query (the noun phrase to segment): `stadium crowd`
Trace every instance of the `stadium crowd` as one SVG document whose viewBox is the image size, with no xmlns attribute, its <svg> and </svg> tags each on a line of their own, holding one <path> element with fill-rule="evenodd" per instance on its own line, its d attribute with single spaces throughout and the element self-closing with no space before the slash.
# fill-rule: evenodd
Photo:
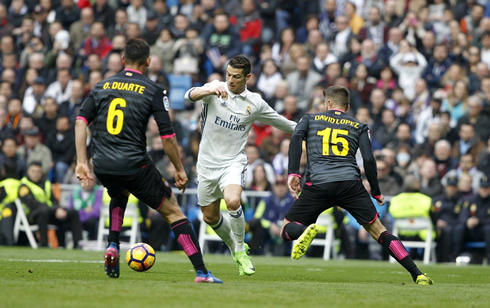
<svg viewBox="0 0 490 308">
<path fill-rule="evenodd" d="M 490 257 L 490 73 L 490 2 L 483 0 L 319 0 L 314 1 L 274 0 L 153 0 L 6 0 L 0 2 L 0 179 L 25 179 L 45 188 L 45 182 L 80 185 L 74 174 L 75 151 L 73 125 L 84 98 L 97 83 L 123 70 L 120 54 L 127 39 L 140 37 L 151 45 L 151 62 L 147 76 L 171 92 L 177 90 L 172 80 L 181 75 L 190 76 L 191 85 L 200 85 L 215 79 L 224 80 L 223 70 L 229 58 L 239 54 L 246 54 L 253 62 L 253 75 L 247 86 L 251 91 L 259 92 L 267 103 L 288 119 L 298 121 L 306 114 L 324 111 L 322 89 L 332 85 L 346 86 L 350 91 L 350 115 L 369 125 L 381 191 L 386 196 L 397 196 L 398 201 L 416 197 L 431 199 L 424 216 L 431 217 L 437 230 L 439 261 L 451 262 L 463 251 L 465 242 L 484 241 L 486 258 Z M 250 164 L 245 174 L 246 190 L 272 192 L 257 207 L 248 209 L 251 248 L 256 254 L 278 252 L 277 246 L 282 247 L 278 224 L 293 201 L 286 187 L 289 138 L 281 131 L 258 123 L 250 133 L 246 151 Z M 182 150 L 182 159 L 192 187 L 194 183 L 200 136 L 200 104 L 190 105 L 169 101 L 174 108 L 171 116 Z M 337 223 L 336 237 L 342 239 L 341 252 L 348 258 L 384 258 L 364 248 L 370 247 L 366 234 L 338 207 L 332 213 Z M 76 188 L 70 208 L 80 211 L 81 223 L 93 239 L 97 214 L 90 214 L 95 205 L 100 208 L 101 193 L 91 194 L 93 187 L 86 192 Z M 175 172 L 165 156 L 155 121 L 150 121 L 147 134 L 148 151 L 166 179 L 171 181 Z M 8 217 L 8 189 L 3 188 L 3 221 Z M 391 217 L 401 214 L 385 208 L 380 213 L 388 226 Z M 43 179 L 36 182 L 27 170 L 40 168 Z M 61 222 L 71 215 L 66 214 L 55 217 Z M 198 205 L 194 204 L 184 204 L 191 211 Z M 156 250 L 166 241 L 157 241 Z M 396 206 L 407 214 L 407 207 Z M 303 159 L 303 172 L 308 163 Z"/>
</svg>

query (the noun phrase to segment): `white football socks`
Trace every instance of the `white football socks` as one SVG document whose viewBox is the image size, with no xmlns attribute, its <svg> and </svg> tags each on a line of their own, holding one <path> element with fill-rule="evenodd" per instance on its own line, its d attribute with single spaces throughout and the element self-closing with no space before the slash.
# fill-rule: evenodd
<svg viewBox="0 0 490 308">
<path fill-rule="evenodd" d="M 235 252 L 235 241 L 230 224 L 230 223 L 227 218 L 225 218 L 220 212 L 220 218 L 219 222 L 215 225 L 210 225 L 211 227 L 216 233 L 225 243 L 229 248 L 231 252 Z"/>
<path fill-rule="evenodd" d="M 245 249 L 244 245 L 245 229 L 245 221 L 242 207 L 241 206 L 235 211 L 229 211 L 230 217 L 230 225 L 234 235 L 236 243 L 236 248 L 235 252 L 244 251 Z"/>
</svg>

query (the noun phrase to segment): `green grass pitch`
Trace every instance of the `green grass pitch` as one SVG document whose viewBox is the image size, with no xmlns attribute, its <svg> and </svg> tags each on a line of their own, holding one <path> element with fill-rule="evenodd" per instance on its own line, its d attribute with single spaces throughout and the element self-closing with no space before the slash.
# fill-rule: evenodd
<svg viewBox="0 0 490 308">
<path fill-rule="evenodd" d="M 81 251 L 0 247 L 0 283 L 2 292 L 1 307 L 239 307 L 479 307 L 490 307 L 490 267 L 482 266 L 422 265 L 420 261 L 418 266 L 436 282 L 434 286 L 418 286 L 413 283 L 409 274 L 399 265 L 386 262 L 362 261 L 324 261 L 320 259 L 307 258 L 295 261 L 288 258 L 258 257 L 253 258 L 257 271 L 254 276 L 239 276 L 231 256 L 205 255 L 205 262 L 215 275 L 223 280 L 225 284 L 195 284 L 193 280 L 195 276 L 191 265 L 186 256 L 180 253 L 157 253 L 156 264 L 147 272 L 133 272 L 125 263 L 125 250 L 122 255 L 120 279 L 110 279 L 103 273 L 103 252 L 87 252 Z"/>
</svg>

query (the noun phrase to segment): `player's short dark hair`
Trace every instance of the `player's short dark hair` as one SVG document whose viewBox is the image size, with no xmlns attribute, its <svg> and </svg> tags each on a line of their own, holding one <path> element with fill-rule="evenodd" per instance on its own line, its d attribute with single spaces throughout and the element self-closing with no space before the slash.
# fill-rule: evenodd
<svg viewBox="0 0 490 308">
<path fill-rule="evenodd" d="M 333 101 L 336 106 L 346 109 L 349 105 L 349 93 L 348 89 L 342 86 L 331 86 L 325 89 L 324 89 L 323 93 L 326 99 L 328 98 L 329 99 Z"/>
<path fill-rule="evenodd" d="M 150 51 L 150 47 L 147 42 L 141 39 L 136 38 L 134 39 L 130 39 L 126 44 L 124 51 L 124 56 L 126 63 L 131 64 L 135 64 L 144 65 L 149 57 Z"/>
<path fill-rule="evenodd" d="M 228 64 L 230 66 L 236 69 L 241 69 L 244 71 L 242 71 L 245 77 L 246 76 L 251 73 L 251 64 L 250 60 L 246 57 L 242 55 L 239 55 L 232 57 Z"/>
</svg>

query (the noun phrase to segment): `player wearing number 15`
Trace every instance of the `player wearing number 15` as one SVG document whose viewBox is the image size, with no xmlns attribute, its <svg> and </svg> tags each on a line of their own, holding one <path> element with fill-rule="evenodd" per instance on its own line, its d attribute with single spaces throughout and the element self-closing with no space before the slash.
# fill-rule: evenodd
<svg viewBox="0 0 490 308">
<path fill-rule="evenodd" d="M 346 115 L 349 105 L 349 92 L 345 87 L 333 86 L 324 90 L 326 112 L 305 115 L 298 124 L 292 136 L 289 150 L 288 185 L 291 192 L 296 201 L 285 216 L 281 234 L 284 240 L 289 241 L 299 239 L 293 248 L 292 258 L 296 260 L 303 256 L 319 230 L 315 223 L 320 214 L 333 206 L 339 206 L 350 212 L 357 221 L 362 226 L 386 249 L 388 253 L 410 272 L 414 281 L 418 284 L 427 285 L 434 282 L 419 270 L 398 238 L 389 233 L 379 220 L 377 211 L 372 202 L 360 179 L 360 171 L 355 159 L 356 151 L 360 149 L 364 162 L 366 176 L 370 184 L 373 196 L 377 201 L 379 205 L 384 205 L 384 198 L 380 191 L 377 179 L 376 166 L 368 133 L 367 125 L 359 122 L 355 119 Z M 303 140 L 306 141 L 307 156 L 308 162 L 306 183 L 300 196 L 300 184 L 299 165 Z"/>
<path fill-rule="evenodd" d="M 87 139 L 87 126 L 93 122 L 92 153 L 95 174 L 107 189 L 111 198 L 108 246 L 105 256 L 105 272 L 111 278 L 119 278 L 119 240 L 124 214 L 130 193 L 160 213 L 170 225 L 178 242 L 182 247 L 196 269 L 196 282 L 207 282 L 222 283 L 205 268 L 197 239 L 186 217 L 182 212 L 168 184 L 158 171 L 147 153 L 145 133 L 149 118 L 153 115 L 157 123 L 165 152 L 176 169 L 175 181 L 177 188 L 185 190 L 187 178 L 181 162 L 177 143 L 168 112 L 170 105 L 165 91 L 143 75 L 150 63 L 149 46 L 144 40 L 132 39 L 126 43 L 122 60 L 125 69 L 116 75 L 98 83 L 83 103 L 75 125 L 77 160 L 76 174 L 84 188 L 92 177 L 88 164 L 86 143 Z"/>
</svg>

